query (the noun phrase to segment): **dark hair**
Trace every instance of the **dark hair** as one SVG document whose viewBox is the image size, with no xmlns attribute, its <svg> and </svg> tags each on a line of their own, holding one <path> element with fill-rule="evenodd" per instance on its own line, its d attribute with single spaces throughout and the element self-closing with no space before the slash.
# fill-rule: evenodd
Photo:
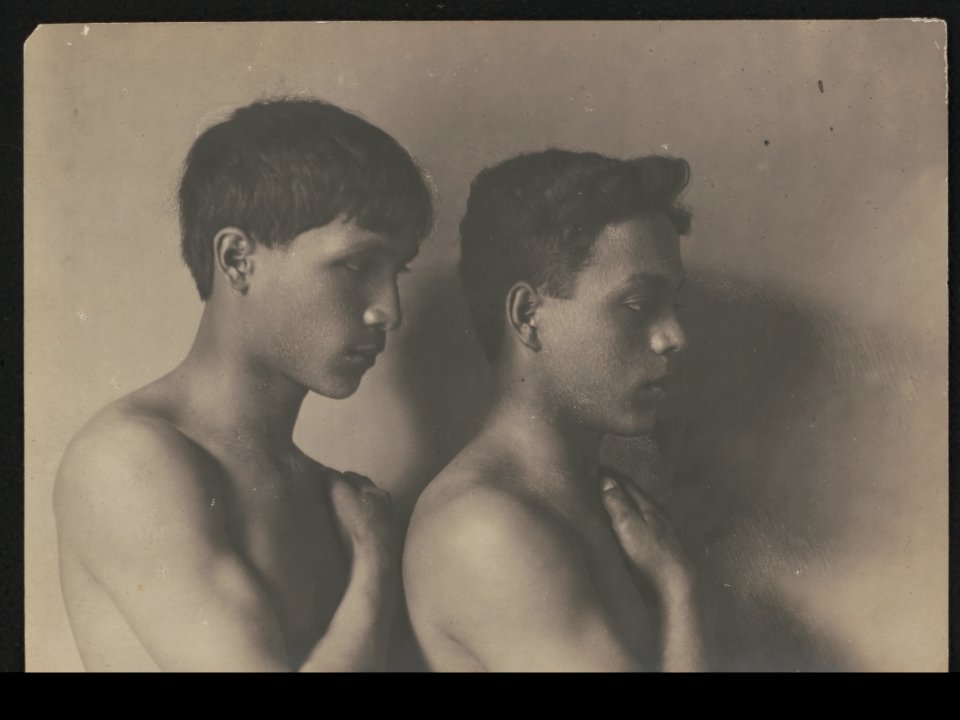
<svg viewBox="0 0 960 720">
<path fill-rule="evenodd" d="M 648 212 L 663 212 L 682 236 L 689 231 L 690 211 L 676 203 L 689 179 L 689 166 L 685 160 L 655 155 L 626 160 L 611 158 L 599 154 L 551 149 L 542 152 L 520 155 L 482 171 L 472 183 L 466 213 L 460 225 L 461 245 L 460 269 L 476 331 L 489 359 L 496 358 L 502 338 L 505 294 L 515 282 L 523 280 L 554 297 L 570 297 L 577 273 L 589 262 L 595 240 L 604 228 Z"/>
<path fill-rule="evenodd" d="M 388 134 L 346 110 L 316 99 L 279 99 L 258 102 L 235 111 L 230 118 L 209 128 L 199 136 L 188 154 L 179 190 L 182 255 L 194 277 L 201 299 L 209 298 L 213 281 L 213 238 L 220 229 L 231 226 L 244 230 L 257 242 L 269 247 L 282 246 L 307 229 L 323 226 L 342 214 L 367 230 L 419 241 L 429 234 L 434 221 L 431 197 L 421 172 L 408 153 Z"/>
</svg>

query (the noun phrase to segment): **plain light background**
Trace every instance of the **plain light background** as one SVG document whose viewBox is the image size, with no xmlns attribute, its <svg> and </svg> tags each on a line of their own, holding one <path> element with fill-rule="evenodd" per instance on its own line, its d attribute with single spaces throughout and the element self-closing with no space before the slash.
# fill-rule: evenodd
<svg viewBox="0 0 960 720">
<path fill-rule="evenodd" d="M 665 413 L 656 440 L 612 441 L 607 454 L 624 469 L 640 474 L 668 507 L 704 572 L 704 611 L 715 663 L 726 669 L 946 670 L 947 654 L 947 142 L 945 24 L 901 20 L 848 22 L 346 23 L 45 26 L 25 46 L 25 558 L 27 670 L 82 670 L 60 596 L 51 488 L 66 442 L 99 407 L 169 371 L 188 351 L 202 308 L 179 252 L 174 194 L 182 160 L 199 131 L 255 98 L 304 93 L 358 112 L 396 137 L 428 171 L 438 192 L 439 224 L 401 287 L 406 322 L 353 398 L 339 402 L 309 396 L 295 434 L 302 447 L 326 464 L 366 473 L 392 491 L 407 512 L 422 487 L 460 448 L 477 425 L 486 395 L 486 369 L 467 317 L 455 272 L 458 224 L 471 179 L 480 169 L 516 153 L 555 146 L 629 156 L 659 152 L 688 158 L 694 177 L 685 199 L 694 211 L 694 230 L 683 246 L 692 281 L 684 310 L 691 344 L 681 367 L 685 385 Z"/>
</svg>

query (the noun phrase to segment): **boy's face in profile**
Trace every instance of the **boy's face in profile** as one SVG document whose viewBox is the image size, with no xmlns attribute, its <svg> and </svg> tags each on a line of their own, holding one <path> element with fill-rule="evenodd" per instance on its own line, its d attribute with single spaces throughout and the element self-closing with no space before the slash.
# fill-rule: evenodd
<svg viewBox="0 0 960 720">
<path fill-rule="evenodd" d="M 374 364 L 376 356 L 385 348 L 386 332 L 400 326 L 401 314 L 397 278 L 417 254 L 418 246 L 413 240 L 405 244 L 338 218 L 324 226 L 304 231 L 285 246 L 273 248 L 260 246 L 254 273 L 246 299 L 246 330 L 252 332 L 258 359 L 308 389 L 330 398 L 344 398 L 355 392 L 364 373 Z"/>
<path fill-rule="evenodd" d="M 578 274 L 571 299 L 545 297 L 536 315 L 545 371 L 554 394 L 570 421 L 601 432 L 632 437 L 650 430 L 664 392 L 662 384 L 669 370 L 669 356 L 683 347 L 686 339 L 676 316 L 676 295 L 683 281 L 678 234 L 671 222 L 659 212 L 606 227 L 596 239 L 591 260 Z"/>
</svg>

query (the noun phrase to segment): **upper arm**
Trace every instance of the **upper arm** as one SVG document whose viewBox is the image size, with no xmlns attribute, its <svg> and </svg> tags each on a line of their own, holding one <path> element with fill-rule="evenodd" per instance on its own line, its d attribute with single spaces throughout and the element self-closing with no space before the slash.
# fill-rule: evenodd
<svg viewBox="0 0 960 720">
<path fill-rule="evenodd" d="M 70 446 L 59 471 L 54 499 L 62 553 L 83 565 L 89 575 L 104 589 L 161 670 L 289 670 L 275 613 L 261 587 L 227 540 L 222 509 L 211 490 L 210 470 L 189 443 L 172 429 L 146 422 L 115 422 L 82 435 Z"/>
<path fill-rule="evenodd" d="M 592 581 L 576 541 L 559 522 L 510 498 L 476 497 L 454 503 L 412 528 L 404 571 L 413 628 L 421 632 L 428 624 L 461 644 L 490 671 L 609 671 L 641 669 L 634 656 L 623 642 Z"/>
</svg>

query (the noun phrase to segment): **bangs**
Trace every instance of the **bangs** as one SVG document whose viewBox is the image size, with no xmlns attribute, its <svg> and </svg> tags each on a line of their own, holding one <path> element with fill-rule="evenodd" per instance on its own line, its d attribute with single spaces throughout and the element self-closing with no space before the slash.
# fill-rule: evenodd
<svg viewBox="0 0 960 720">
<path fill-rule="evenodd" d="M 235 111 L 231 118 L 208 129 L 198 137 L 188 154 L 179 189 L 182 255 L 193 274 L 201 299 L 207 300 L 212 290 L 214 261 L 211 240 L 220 229 L 233 225 L 268 247 L 285 247 L 295 237 L 315 227 L 323 227 L 341 215 L 368 230 L 389 237 L 420 242 L 430 234 L 434 224 L 433 199 L 424 174 L 404 148 L 388 134 L 357 115 L 316 99 L 281 98 L 261 101 Z"/>
<path fill-rule="evenodd" d="M 275 207 L 289 206 L 286 212 L 275 214 L 281 225 L 273 228 L 270 241 L 281 244 L 301 232 L 324 225 L 341 216 L 365 229 L 388 237 L 419 242 L 431 234 L 434 223 L 433 200 L 423 172 L 406 152 L 390 138 L 382 137 L 383 142 L 368 142 L 361 152 L 347 152 L 345 148 L 329 147 L 320 150 L 314 142 L 303 147 L 295 163 L 292 158 L 282 160 L 287 179 L 285 192 L 270 199 Z M 294 221 L 283 228 L 283 217 Z"/>
<path fill-rule="evenodd" d="M 345 187 L 340 212 L 363 228 L 387 236 L 419 242 L 431 234 L 434 222 L 434 216 L 432 199 L 421 170 L 410 162 L 393 166 L 385 165 L 372 169 L 365 181 L 353 187 Z"/>
</svg>

